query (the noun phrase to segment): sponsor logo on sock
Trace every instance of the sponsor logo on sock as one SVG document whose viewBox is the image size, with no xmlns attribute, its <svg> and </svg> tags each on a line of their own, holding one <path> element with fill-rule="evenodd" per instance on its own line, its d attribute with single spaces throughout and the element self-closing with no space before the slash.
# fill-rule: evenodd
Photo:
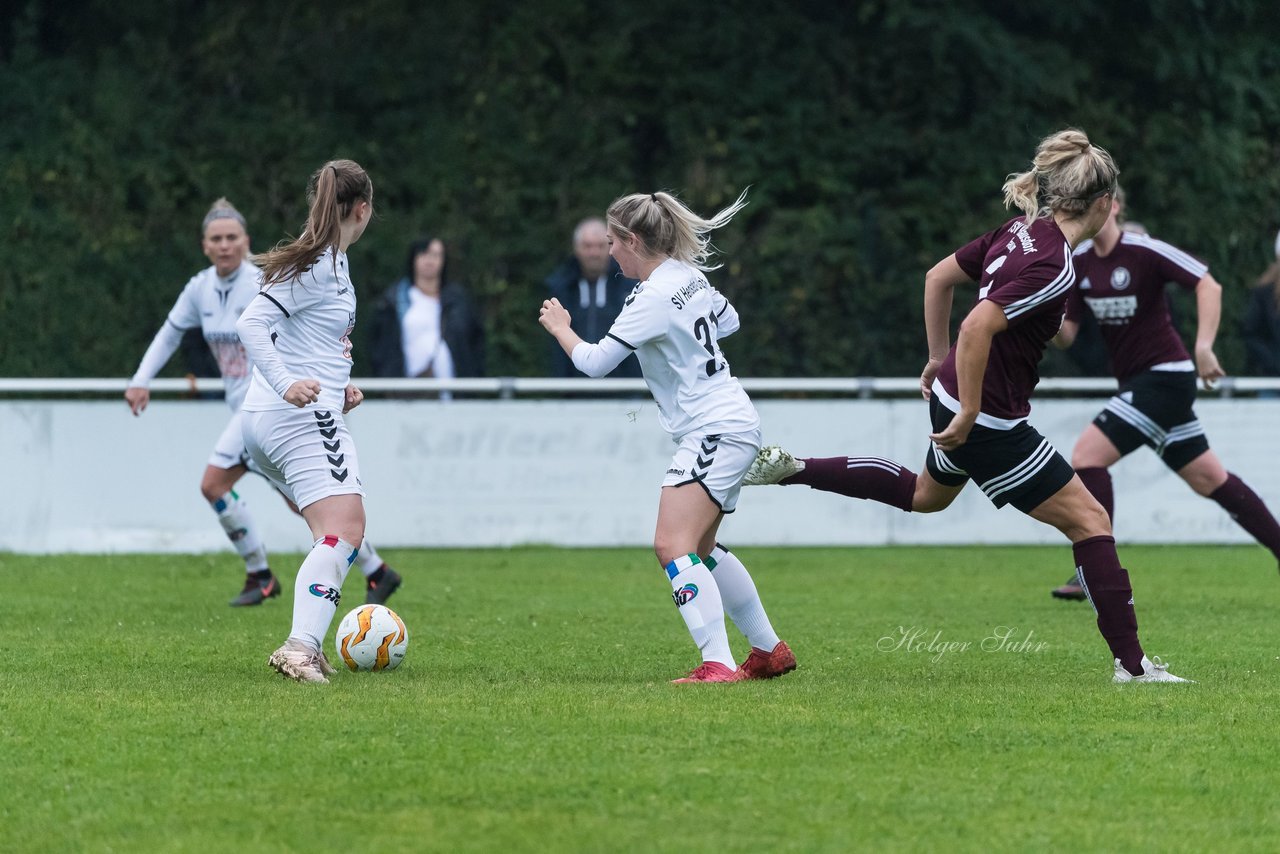
<svg viewBox="0 0 1280 854">
<path fill-rule="evenodd" d="M 319 584 L 311 584 L 308 589 L 311 594 L 327 601 L 333 602 L 336 608 L 340 601 L 341 595 L 338 589 L 332 588 Z"/>
<path fill-rule="evenodd" d="M 231 542 L 236 542 L 244 538 L 248 532 L 246 528 L 239 528 L 228 532 L 228 536 Z"/>
<path fill-rule="evenodd" d="M 672 596 L 673 600 L 678 608 L 692 601 L 698 594 L 698 587 L 692 583 L 686 583 L 683 587 L 673 592 Z"/>
</svg>

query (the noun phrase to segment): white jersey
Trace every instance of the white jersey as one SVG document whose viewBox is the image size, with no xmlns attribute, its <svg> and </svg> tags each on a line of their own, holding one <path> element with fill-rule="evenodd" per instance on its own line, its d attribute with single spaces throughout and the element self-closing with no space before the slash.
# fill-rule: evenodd
<svg viewBox="0 0 1280 854">
<path fill-rule="evenodd" d="M 658 406 L 660 423 L 676 440 L 693 431 L 708 433 L 738 433 L 757 429 L 761 425 L 755 407 L 731 371 L 717 343 L 740 327 L 737 312 L 724 296 L 711 286 L 700 270 L 669 258 L 632 291 L 604 341 L 597 345 L 581 344 L 574 348 L 573 359 L 579 370 L 594 376 L 605 375 L 631 351 L 635 351 L 646 382 Z"/>
<path fill-rule="evenodd" d="M 239 411 L 248 389 L 251 366 L 236 329 L 237 319 L 260 289 L 260 270 L 252 263 L 245 261 L 226 279 L 217 276 L 216 267 L 210 266 L 190 279 L 177 299 L 164 324 L 153 339 L 129 385 L 145 388 L 179 347 L 183 334 L 190 329 L 202 328 L 203 336 L 216 360 L 225 385 L 225 398 L 232 411 Z"/>
<path fill-rule="evenodd" d="M 354 327 L 356 315 L 356 293 L 350 278 L 346 254 L 330 248 L 298 279 L 276 284 L 262 291 L 241 316 L 237 329 L 254 366 L 250 387 L 242 408 L 249 412 L 294 408 L 282 396 L 294 382 L 305 379 L 316 379 L 322 388 L 315 407 L 342 411 L 352 366 L 350 334 Z"/>
</svg>

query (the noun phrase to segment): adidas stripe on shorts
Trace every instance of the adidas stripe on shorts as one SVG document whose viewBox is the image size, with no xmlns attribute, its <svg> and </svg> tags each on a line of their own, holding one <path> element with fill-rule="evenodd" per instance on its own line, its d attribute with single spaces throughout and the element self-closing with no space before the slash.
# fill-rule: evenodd
<svg viewBox="0 0 1280 854">
<path fill-rule="evenodd" d="M 703 488 L 714 503 L 726 514 L 735 510 L 743 478 L 761 448 L 762 435 L 760 429 L 744 433 L 707 434 L 694 432 L 686 435 L 681 439 L 662 483 L 664 487 L 696 483 Z"/>
<path fill-rule="evenodd" d="M 1124 456 L 1144 445 L 1151 446 L 1171 470 L 1177 471 L 1210 449 L 1208 440 L 1193 408 L 1196 392 L 1197 374 L 1193 371 L 1156 371 L 1148 370 L 1126 380 L 1121 384 L 1120 393 L 1110 399 L 1102 412 L 1092 421 Z"/>
<path fill-rule="evenodd" d="M 266 478 L 301 509 L 323 498 L 347 494 L 364 495 L 355 447 L 340 410 L 313 407 L 298 409 L 243 412 L 243 438 L 251 460 Z"/>
<path fill-rule="evenodd" d="M 931 445 L 926 458 L 926 469 L 935 480 L 946 486 L 961 486 L 972 478 L 997 508 L 1010 504 L 1027 514 L 1067 485 L 1076 474 L 1070 465 L 1038 431 L 1024 421 L 1009 430 L 998 430 L 974 424 L 965 444 L 947 453 Z M 941 432 L 955 415 L 939 403 L 935 394 L 930 400 L 930 415 L 935 432 Z"/>
</svg>

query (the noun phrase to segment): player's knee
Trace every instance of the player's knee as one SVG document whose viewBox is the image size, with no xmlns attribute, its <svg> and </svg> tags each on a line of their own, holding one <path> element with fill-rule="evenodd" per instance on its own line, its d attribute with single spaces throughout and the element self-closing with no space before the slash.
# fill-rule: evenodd
<svg viewBox="0 0 1280 854">
<path fill-rule="evenodd" d="M 919 513 L 934 513 L 945 509 L 951 502 L 953 496 L 939 493 L 928 488 L 922 480 L 918 480 L 912 497 L 912 511 Z"/>
<path fill-rule="evenodd" d="M 654 538 L 654 553 L 659 563 L 665 567 L 672 561 L 681 556 L 694 553 L 695 549 L 691 543 L 684 542 L 681 538 L 671 536 L 660 531 Z"/>
<path fill-rule="evenodd" d="M 1110 518 L 1103 507 L 1096 500 L 1089 503 L 1078 515 L 1063 532 L 1073 542 L 1099 536 L 1112 536 L 1112 528 Z"/>
<path fill-rule="evenodd" d="M 1196 493 L 1203 497 L 1209 497 L 1226 482 L 1227 478 L 1225 471 L 1219 478 L 1216 473 L 1202 472 L 1191 472 L 1183 475 L 1183 478 Z"/>
<path fill-rule="evenodd" d="M 224 496 L 227 491 L 220 482 L 205 476 L 200 485 L 200 490 L 203 497 L 208 503 L 213 504 Z"/>
</svg>

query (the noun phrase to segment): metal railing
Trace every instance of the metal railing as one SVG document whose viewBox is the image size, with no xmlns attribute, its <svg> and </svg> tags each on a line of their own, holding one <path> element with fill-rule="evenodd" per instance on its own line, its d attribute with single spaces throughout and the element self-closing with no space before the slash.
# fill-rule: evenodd
<svg viewBox="0 0 1280 854">
<path fill-rule="evenodd" d="M 371 398 L 404 396 L 421 397 L 446 392 L 505 399 L 567 395 L 648 394 L 643 379 L 619 379 L 494 377 L 463 379 L 415 379 L 353 378 L 353 382 Z M 916 377 L 851 377 L 847 378 L 741 378 L 742 384 L 749 393 L 756 397 L 807 396 L 855 397 L 865 399 L 916 395 L 919 381 Z M 0 396 L 13 398 L 59 396 L 103 396 L 124 395 L 128 379 L 102 378 L 0 378 Z M 1114 394 L 1117 382 L 1109 378 L 1050 378 L 1040 380 L 1036 395 L 1090 396 Z M 1226 377 L 1208 394 L 1229 397 L 1267 392 L 1280 393 L 1280 378 Z M 155 379 L 150 385 L 151 392 L 164 395 L 181 394 L 196 395 L 223 392 L 222 379 Z"/>
</svg>

